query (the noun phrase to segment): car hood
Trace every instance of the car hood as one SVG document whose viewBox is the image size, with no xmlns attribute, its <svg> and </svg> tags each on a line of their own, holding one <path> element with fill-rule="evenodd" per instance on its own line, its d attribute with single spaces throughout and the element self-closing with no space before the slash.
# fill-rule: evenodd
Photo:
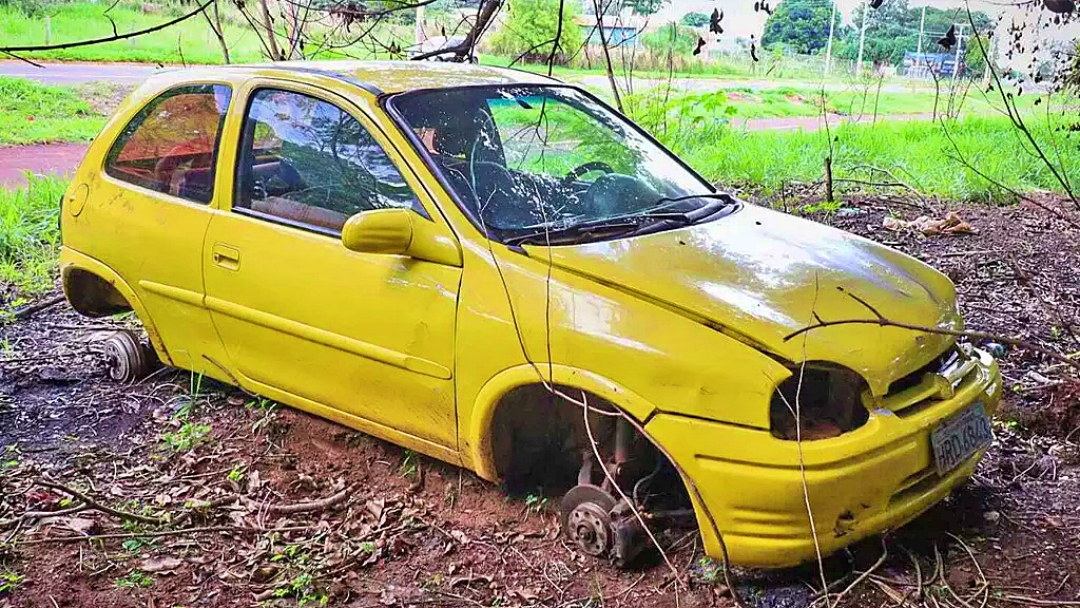
<svg viewBox="0 0 1080 608">
<path fill-rule="evenodd" d="M 819 320 L 874 319 L 876 314 L 851 296 L 859 297 L 891 321 L 959 330 L 963 325 L 956 309 L 954 286 L 944 275 L 913 258 L 853 234 L 753 205 L 746 205 L 733 214 L 708 223 L 631 238 L 550 248 L 552 264 L 686 315 L 791 362 L 822 361 L 842 365 L 863 375 L 875 396 L 885 394 L 891 382 L 922 367 L 946 349 L 954 340 L 951 336 L 869 324 L 847 324 L 815 329 L 788 340 L 787 336 Z M 548 250 L 536 256 L 547 259 Z"/>
</svg>

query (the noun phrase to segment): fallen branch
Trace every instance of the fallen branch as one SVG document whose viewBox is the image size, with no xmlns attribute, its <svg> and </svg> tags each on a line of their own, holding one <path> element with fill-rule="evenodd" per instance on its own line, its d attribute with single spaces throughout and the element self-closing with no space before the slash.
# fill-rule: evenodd
<svg viewBox="0 0 1080 608">
<path fill-rule="evenodd" d="M 56 517 L 74 514 L 89 509 L 87 505 L 83 504 L 75 507 L 53 511 L 29 511 L 15 517 L 4 520 L 0 520 L 0 529 L 5 529 L 9 527 L 13 524 L 51 517 Z"/>
<path fill-rule="evenodd" d="M 920 332 L 1001 342 L 1036 352 L 1080 371 L 1080 360 L 1074 360 L 1069 357 L 1019 338 L 998 335 L 976 330 L 959 330 L 915 324 L 891 320 L 883 315 L 866 301 L 841 287 L 836 288 L 861 304 L 876 316 L 872 319 L 845 319 L 826 321 L 817 316 L 815 323 L 792 332 L 783 338 L 785 342 L 812 330 L 833 326 L 848 325 L 875 325 L 883 327 L 895 327 Z"/>
<path fill-rule="evenodd" d="M 293 514 L 324 510 L 337 504 L 344 501 L 352 492 L 353 487 L 348 487 L 335 494 L 322 499 L 311 501 L 292 504 L 276 505 L 268 505 L 265 512 L 279 514 Z"/>
<path fill-rule="evenodd" d="M 860 575 L 849 585 L 834 598 L 833 603 L 834 606 L 839 605 L 842 599 L 857 586 L 865 580 L 879 568 L 881 567 L 888 557 L 888 552 L 886 543 L 887 539 L 887 535 L 883 535 L 881 540 L 882 544 L 882 555 L 872 566 Z M 828 593 L 825 594 L 826 602 L 828 604 Z"/>
<path fill-rule="evenodd" d="M 178 535 L 220 532 L 265 533 L 285 532 L 311 530 L 314 526 L 298 526 L 274 528 L 247 528 L 236 526 L 216 526 L 212 527 L 200 527 L 151 532 L 114 533 L 93 535 L 83 535 L 43 538 L 20 541 L 19 545 L 41 544 L 53 542 L 58 543 L 129 538 L 146 538 Z"/>
<path fill-rule="evenodd" d="M 65 296 L 61 294 L 57 296 L 28 305 L 13 312 L 14 320 L 24 320 L 45 309 L 65 301 Z"/>
<path fill-rule="evenodd" d="M 155 524 L 159 525 L 169 523 L 168 519 L 126 512 L 103 505 L 79 491 L 60 484 L 45 480 L 40 479 L 33 482 L 38 485 L 58 490 L 68 494 L 85 503 L 85 507 L 100 511 L 122 519 L 138 521 L 145 523 Z"/>
</svg>

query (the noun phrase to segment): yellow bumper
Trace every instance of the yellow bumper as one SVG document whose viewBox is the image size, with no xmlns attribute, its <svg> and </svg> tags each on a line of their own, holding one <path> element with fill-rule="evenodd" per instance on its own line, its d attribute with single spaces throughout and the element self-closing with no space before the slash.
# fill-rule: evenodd
<svg viewBox="0 0 1080 608">
<path fill-rule="evenodd" d="M 836 438 L 802 442 L 802 467 L 797 443 L 776 438 L 766 431 L 666 414 L 656 415 L 647 425 L 648 432 L 665 447 L 693 479 L 706 505 L 695 502 L 698 522 L 708 554 L 719 559 L 721 548 L 702 507 L 708 508 L 719 527 L 732 562 L 743 566 L 774 568 L 792 566 L 815 558 L 815 545 L 805 500 L 808 495 L 819 547 L 826 555 L 863 538 L 902 526 L 937 503 L 971 476 L 983 452 L 977 453 L 944 476 L 936 472 L 929 435 L 938 424 L 977 401 L 992 415 L 1002 394 L 999 367 L 988 354 L 977 351 L 979 358 L 975 370 L 960 383 L 951 399 L 931 402 L 896 413 L 886 410 L 874 410 L 865 426 Z"/>
</svg>

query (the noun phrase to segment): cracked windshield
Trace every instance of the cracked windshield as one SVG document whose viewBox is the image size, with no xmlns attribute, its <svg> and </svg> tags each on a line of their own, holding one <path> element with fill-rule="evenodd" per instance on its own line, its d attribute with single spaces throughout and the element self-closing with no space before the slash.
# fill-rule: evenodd
<svg viewBox="0 0 1080 608">
<path fill-rule="evenodd" d="M 585 226 L 624 231 L 640 230 L 646 220 L 658 222 L 705 204 L 703 197 L 715 197 L 710 186 L 632 125 L 581 91 L 558 87 L 483 87 L 401 95 L 391 100 L 449 182 L 467 213 L 484 227 L 505 239 L 545 241 L 552 233 Z"/>
</svg>

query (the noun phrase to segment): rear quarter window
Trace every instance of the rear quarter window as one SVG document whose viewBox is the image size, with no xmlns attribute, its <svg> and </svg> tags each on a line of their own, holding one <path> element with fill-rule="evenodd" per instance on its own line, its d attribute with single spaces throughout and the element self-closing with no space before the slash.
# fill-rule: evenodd
<svg viewBox="0 0 1080 608">
<path fill-rule="evenodd" d="M 195 202 L 208 203 L 212 197 L 217 153 L 222 125 L 231 99 L 231 89 L 226 85 L 209 84 L 177 87 L 159 95 L 136 114 L 124 128 L 107 156 L 105 170 L 110 176 L 125 182 Z"/>
</svg>

